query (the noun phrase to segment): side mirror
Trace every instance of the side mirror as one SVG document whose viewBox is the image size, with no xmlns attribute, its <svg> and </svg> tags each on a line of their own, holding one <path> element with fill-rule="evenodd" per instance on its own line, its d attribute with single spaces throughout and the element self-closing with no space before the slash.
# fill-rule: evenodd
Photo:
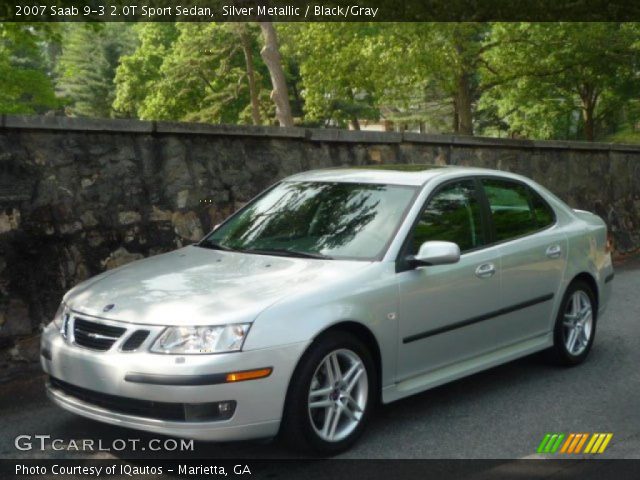
<svg viewBox="0 0 640 480">
<path fill-rule="evenodd" d="M 460 256 L 460 250 L 458 245 L 452 242 L 440 241 L 427 241 L 421 245 L 417 254 L 413 256 L 408 257 L 408 261 L 415 267 L 424 266 L 431 266 L 458 263 Z"/>
</svg>

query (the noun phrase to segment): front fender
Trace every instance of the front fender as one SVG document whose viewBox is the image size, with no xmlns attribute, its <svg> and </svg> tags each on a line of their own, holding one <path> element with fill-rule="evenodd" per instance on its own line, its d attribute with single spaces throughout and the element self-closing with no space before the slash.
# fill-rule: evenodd
<svg viewBox="0 0 640 480">
<path fill-rule="evenodd" d="M 268 308 L 257 317 L 251 328 L 243 349 L 250 350 L 303 342 L 310 344 L 318 334 L 344 321 L 356 322 L 362 325 L 372 333 L 380 349 L 382 369 L 381 376 L 383 386 L 393 382 L 396 367 L 398 326 L 398 290 L 395 278 L 395 269 L 392 264 L 380 263 L 375 272 L 368 270 L 366 274 L 350 280 L 349 285 L 339 281 L 333 286 L 310 292 L 280 301 Z"/>
</svg>

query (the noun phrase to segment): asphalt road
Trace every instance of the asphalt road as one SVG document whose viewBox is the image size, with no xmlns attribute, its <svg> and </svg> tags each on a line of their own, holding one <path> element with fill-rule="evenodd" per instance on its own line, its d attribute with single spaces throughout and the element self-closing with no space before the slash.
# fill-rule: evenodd
<svg viewBox="0 0 640 480">
<path fill-rule="evenodd" d="M 617 268 L 612 300 L 609 310 L 599 323 L 595 344 L 588 360 L 579 367 L 565 369 L 548 365 L 537 356 L 529 357 L 383 407 L 378 412 L 360 442 L 341 457 L 386 459 L 461 458 L 515 459 L 531 457 L 546 432 L 613 432 L 613 438 L 603 458 L 640 458 L 640 261 Z M 110 445 L 114 439 L 140 438 L 143 442 L 156 436 L 85 420 L 53 406 L 44 396 L 41 376 L 0 386 L 0 458 L 78 458 L 85 456 L 96 458 L 291 458 L 291 454 L 277 442 L 251 442 L 220 444 L 196 442 L 194 452 L 115 452 L 19 451 L 14 447 L 15 436 L 45 434 L 68 441 L 75 439 L 101 439 L 104 445 Z"/>
</svg>

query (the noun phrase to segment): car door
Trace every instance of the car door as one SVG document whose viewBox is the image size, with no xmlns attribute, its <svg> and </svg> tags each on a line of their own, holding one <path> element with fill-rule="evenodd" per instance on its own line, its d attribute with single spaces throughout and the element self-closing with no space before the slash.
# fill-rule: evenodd
<svg viewBox="0 0 640 480">
<path fill-rule="evenodd" d="M 492 347 L 494 325 L 482 320 L 485 315 L 500 308 L 500 287 L 501 267 L 498 247 L 486 247 L 488 227 L 476 186 L 476 180 L 470 177 L 444 183 L 430 195 L 409 236 L 406 240 L 399 264 L 398 282 L 399 288 L 399 336 L 398 381 L 477 355 Z M 415 254 L 422 243 L 430 240 L 450 241 L 457 243 L 461 251 L 460 261 L 456 264 L 423 267 L 412 269 L 401 261 L 406 255 Z"/>
<path fill-rule="evenodd" d="M 495 242 L 499 243 L 502 262 L 502 301 L 509 335 L 514 343 L 545 334 L 549 331 L 555 298 L 559 293 L 560 283 L 566 266 L 567 238 L 556 222 L 554 211 L 538 193 L 526 184 L 519 181 L 495 177 L 481 178 L 484 194 L 488 203 Z"/>
</svg>

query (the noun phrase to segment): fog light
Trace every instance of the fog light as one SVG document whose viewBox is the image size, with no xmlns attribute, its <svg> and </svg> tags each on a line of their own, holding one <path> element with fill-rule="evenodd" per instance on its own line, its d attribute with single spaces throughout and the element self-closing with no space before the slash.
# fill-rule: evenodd
<svg viewBox="0 0 640 480">
<path fill-rule="evenodd" d="M 234 413 L 236 405 L 236 401 L 224 401 L 218 402 L 192 404 L 184 404 L 184 413 L 185 421 L 207 421 L 226 420 L 232 417 Z"/>
</svg>

